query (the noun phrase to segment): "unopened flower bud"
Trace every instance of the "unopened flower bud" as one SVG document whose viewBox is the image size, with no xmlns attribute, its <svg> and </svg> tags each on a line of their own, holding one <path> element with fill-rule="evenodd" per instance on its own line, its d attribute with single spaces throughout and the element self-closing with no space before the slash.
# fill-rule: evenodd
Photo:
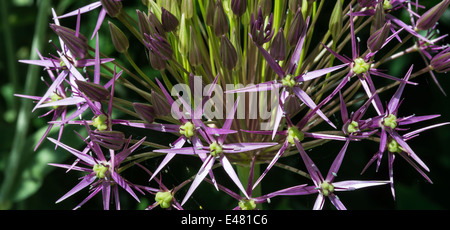
<svg viewBox="0 0 450 230">
<path fill-rule="evenodd" d="M 290 11 L 293 13 L 296 13 L 297 11 L 302 5 L 303 0 L 289 0 L 288 6 Z"/>
<path fill-rule="evenodd" d="M 273 14 L 271 14 L 268 22 L 265 26 L 265 21 L 263 15 L 261 7 L 260 7 L 258 11 L 258 15 L 256 19 L 255 19 L 253 13 L 251 17 L 250 32 L 253 41 L 256 45 L 261 46 L 265 43 L 271 40 L 273 35 L 272 27 L 273 19 Z"/>
<path fill-rule="evenodd" d="M 231 70 L 232 69 L 236 66 L 237 60 L 237 53 L 233 45 L 227 37 L 228 36 L 223 35 L 221 38 L 220 55 L 222 60 L 225 67 L 226 68 Z"/>
<path fill-rule="evenodd" d="M 450 0 L 443 0 L 443 1 L 432 8 L 430 9 L 421 16 L 417 21 L 416 27 L 421 30 L 427 30 L 433 27 L 443 14 L 449 6 L 450 2 Z"/>
<path fill-rule="evenodd" d="M 100 102 L 106 99 L 110 96 L 110 92 L 104 87 L 98 84 L 91 82 L 82 81 L 78 80 L 74 80 L 77 85 L 79 90 L 85 95 L 92 100 Z"/>
<path fill-rule="evenodd" d="M 247 0 L 231 0 L 231 8 L 233 12 L 236 16 L 240 17 L 246 12 L 247 8 Z"/>
<path fill-rule="evenodd" d="M 292 94 L 290 94 L 286 99 L 284 105 L 284 109 L 287 117 L 288 116 L 295 116 L 301 109 L 301 104 L 300 100 L 296 95 Z"/>
<path fill-rule="evenodd" d="M 123 146 L 125 141 L 125 136 L 122 132 L 118 131 L 105 131 L 95 130 L 90 133 L 90 136 L 91 140 L 100 145 L 108 149 L 114 150 L 118 150 L 122 149 Z"/>
<path fill-rule="evenodd" d="M 189 54 L 189 61 L 192 66 L 197 66 L 201 64 L 202 64 L 202 56 L 200 51 L 198 45 L 197 37 L 195 36 L 194 31 L 192 27 L 190 27 L 190 32 L 191 44 Z"/>
<path fill-rule="evenodd" d="M 110 31 L 112 42 L 115 48 L 119 53 L 126 53 L 129 47 L 129 42 L 127 38 L 123 32 L 115 25 L 112 22 L 108 21 Z"/>
<path fill-rule="evenodd" d="M 73 55 L 78 58 L 83 59 L 87 54 L 88 46 L 86 37 L 79 33 L 78 34 L 73 30 L 66 27 L 53 24 L 50 24 L 50 28 L 59 36 Z"/>
<path fill-rule="evenodd" d="M 133 106 L 134 110 L 136 113 L 142 120 L 147 122 L 148 123 L 153 123 L 155 115 L 155 111 L 154 111 L 153 107 L 147 104 L 139 103 L 133 103 Z"/>
<path fill-rule="evenodd" d="M 205 14 L 205 22 L 208 26 L 213 27 L 214 23 L 215 5 L 214 0 L 208 0 L 208 1 Z"/>
<path fill-rule="evenodd" d="M 261 0 L 260 2 L 260 6 L 262 11 L 263 17 L 265 17 L 269 16 L 272 11 L 272 0 Z"/>
<path fill-rule="evenodd" d="M 292 47 L 296 46 L 301 36 L 306 30 L 306 24 L 303 18 L 303 16 L 301 11 L 299 8 L 296 13 L 290 25 L 289 29 L 288 36 L 287 40 L 289 45 Z"/>
<path fill-rule="evenodd" d="M 165 31 L 163 28 L 163 26 L 155 14 L 151 12 L 149 12 L 148 18 L 150 26 L 151 32 L 152 30 L 152 34 L 156 33 L 162 37 L 165 37 Z"/>
<path fill-rule="evenodd" d="M 166 60 L 165 60 L 158 55 L 158 54 L 153 51 L 150 51 L 149 54 L 150 65 L 151 65 L 153 69 L 157 70 L 161 70 L 159 71 L 166 69 Z"/>
<path fill-rule="evenodd" d="M 229 28 L 228 19 L 226 14 L 224 10 L 222 2 L 219 0 L 217 0 L 215 6 L 214 16 L 213 25 L 213 29 L 216 36 L 221 36 L 226 34 L 229 32 Z"/>
<path fill-rule="evenodd" d="M 155 112 L 155 116 L 163 116 L 170 115 L 171 113 L 171 107 L 168 102 L 167 99 L 158 93 L 157 93 L 152 90 L 151 96 L 152 95 L 151 101 Z"/>
<path fill-rule="evenodd" d="M 100 0 L 101 3 L 103 8 L 106 10 L 109 16 L 113 17 L 113 18 L 118 16 L 119 15 L 122 8 L 122 4 L 121 1 L 113 0 Z"/>
<path fill-rule="evenodd" d="M 145 40 L 144 42 L 148 49 L 149 49 L 159 56 L 161 59 L 168 60 L 172 59 L 173 52 L 172 47 L 168 41 L 167 40 L 156 33 L 153 35 L 145 35 Z"/>
<path fill-rule="evenodd" d="M 371 29 L 371 33 L 372 33 L 377 30 L 384 26 L 386 22 L 386 13 L 381 4 L 376 4 L 375 9 L 375 13 L 373 17 L 374 19 L 372 23 Z"/>
<path fill-rule="evenodd" d="M 189 19 L 193 17 L 195 11 L 194 7 L 194 3 L 193 0 L 182 0 L 181 5 L 181 13 L 184 14 L 187 19 Z"/>
<path fill-rule="evenodd" d="M 436 55 L 431 59 L 430 65 L 434 71 L 438 72 L 439 73 L 444 73 L 450 71 L 450 47 L 448 47 Z"/>
<path fill-rule="evenodd" d="M 145 13 L 138 10 L 137 11 L 138 26 L 141 34 L 143 36 L 146 34 L 150 35 L 151 33 L 151 27 L 147 16 Z"/>
<path fill-rule="evenodd" d="M 333 40 L 337 41 L 337 38 L 342 29 L 342 6 L 343 2 L 339 0 L 335 2 L 336 3 L 330 18 L 329 25 L 329 30 L 332 36 Z"/>
<path fill-rule="evenodd" d="M 383 45 L 386 41 L 386 40 L 389 35 L 391 24 L 390 22 L 387 22 L 384 26 L 376 31 L 369 37 L 367 42 L 367 46 L 370 50 L 372 52 L 378 51 Z"/>
<path fill-rule="evenodd" d="M 275 36 L 272 42 L 270 50 L 270 53 L 273 58 L 278 61 L 282 61 L 286 59 L 287 51 L 286 45 L 287 46 L 286 40 L 284 36 L 284 32 L 282 28 L 280 28 L 278 32 Z"/>
<path fill-rule="evenodd" d="M 184 57 L 186 57 L 187 56 L 190 49 L 190 32 L 188 32 L 187 24 L 185 14 L 183 13 L 181 17 L 181 20 L 179 32 L 179 37 L 178 50 L 180 54 Z"/>
<path fill-rule="evenodd" d="M 170 12 L 166 10 L 166 9 L 162 7 L 161 9 L 162 11 L 161 20 L 163 29 L 167 32 L 170 32 L 176 30 L 177 26 L 178 28 L 179 23 L 178 19 Z"/>
</svg>

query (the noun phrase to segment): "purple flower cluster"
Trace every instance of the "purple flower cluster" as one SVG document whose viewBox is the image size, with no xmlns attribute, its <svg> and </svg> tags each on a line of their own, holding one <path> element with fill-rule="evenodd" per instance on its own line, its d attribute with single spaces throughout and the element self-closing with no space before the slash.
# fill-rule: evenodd
<svg viewBox="0 0 450 230">
<path fill-rule="evenodd" d="M 50 81 L 43 96 L 15 95 L 37 101 L 34 110 L 46 110 L 43 116 L 52 115 L 48 128 L 35 148 L 47 139 L 59 147 L 56 151 L 66 151 L 73 155 L 72 164 L 55 163 L 51 166 L 84 172 L 84 176 L 57 203 L 84 189 L 89 188 L 89 195 L 75 208 L 79 208 L 98 193 L 102 193 L 103 209 L 109 209 L 112 202 L 120 210 L 119 187 L 140 203 L 142 197 L 154 197 L 155 202 L 146 208 L 182 209 L 200 186 L 211 186 L 236 200 L 235 209 L 259 209 L 272 199 L 284 199 L 288 196 L 317 195 L 313 209 L 323 209 L 327 197 L 338 210 L 347 209 L 337 193 L 375 186 L 389 185 L 395 200 L 394 159 L 399 156 L 408 162 L 423 178 L 432 183 L 427 173 L 431 170 L 407 142 L 424 131 L 449 124 L 445 122 L 411 130 L 413 124 L 437 118 L 441 115 L 402 114 L 403 91 L 407 87 L 419 87 L 412 79 L 429 73 L 445 95 L 434 74 L 449 71 L 450 48 L 439 44 L 446 36 L 437 35 L 437 22 L 449 5 L 449 0 L 442 1 L 434 7 L 426 9 L 416 1 L 396 0 L 379 0 L 337 1 L 328 17 L 324 8 L 330 5 L 325 0 L 269 1 L 222 0 L 143 1 L 142 9 L 136 9 L 136 15 L 130 15 L 120 0 L 100 0 L 63 15 L 54 14 L 51 28 L 57 35 L 60 47 L 55 46 L 55 53 L 46 58 L 37 51 L 41 60 L 23 60 L 19 62 L 44 67 Z M 365 180 L 337 180 L 349 145 L 355 142 L 377 146 L 378 151 L 361 168 L 363 174 L 375 162 L 377 172 L 385 155 L 388 160 L 388 179 Z M 295 155 L 304 164 L 296 170 L 286 170 L 286 174 L 296 173 L 305 182 L 295 186 L 279 185 L 281 189 L 262 195 L 261 186 L 277 183 L 266 176 L 275 167 L 286 168 L 278 159 Z M 190 177 L 172 188 L 164 185 L 163 172 L 170 162 L 188 156 L 200 160 L 201 166 Z M 383 64 L 409 53 L 418 53 L 424 58 L 424 69 L 413 72 L 416 65 L 411 64 L 403 76 L 397 77 L 387 74 Z M 326 176 L 313 161 L 309 150 L 329 142 L 342 143 Z M 99 38 L 106 17 L 110 17 L 109 26 L 112 46 L 130 63 L 131 70 L 100 51 Z M 74 133 L 86 147 L 78 150 L 61 142 L 64 126 L 78 126 L 87 132 Z M 160 73 L 157 77 L 148 75 L 134 59 L 130 47 L 141 46 L 147 56 L 147 64 Z M 134 178 L 122 173 L 132 166 L 141 169 L 149 175 L 147 184 L 134 183 Z M 83 24 L 81 15 L 95 12 L 100 9 L 95 27 Z M 324 34 L 317 34 L 319 17 L 331 18 Z M 88 40 L 79 30 L 83 26 L 93 30 L 90 40 L 95 40 L 95 47 L 89 47 Z M 141 98 L 114 95 L 117 84 Z M 77 17 L 76 29 L 64 27 L 60 21 L 70 17 Z M 176 137 L 171 143 L 157 143 L 154 132 L 166 137 Z M 399 11 L 408 13 L 411 20 L 407 23 L 397 17 Z M 47 137 L 51 129 L 57 127 L 60 131 L 57 138 Z M 268 104 L 273 105 L 268 117 L 258 117 L 266 109 Z M 158 161 L 157 167 L 151 168 L 141 162 Z M 145 136 L 134 135 L 133 129 L 140 129 Z M 369 37 L 361 37 L 360 30 L 368 30 Z M 130 43 L 128 35 L 135 37 L 140 43 Z M 117 21 L 123 24 L 125 31 L 116 26 Z M 413 40 L 413 46 L 408 46 L 407 40 Z M 390 95 L 389 89 L 394 87 L 396 91 Z M 187 192 L 179 189 L 188 186 Z M 318 42 L 315 36 L 323 36 Z M 231 180 L 231 186 L 223 186 Z M 383 97 L 391 99 L 384 103 Z M 217 173 L 221 168 L 225 174 Z"/>
</svg>

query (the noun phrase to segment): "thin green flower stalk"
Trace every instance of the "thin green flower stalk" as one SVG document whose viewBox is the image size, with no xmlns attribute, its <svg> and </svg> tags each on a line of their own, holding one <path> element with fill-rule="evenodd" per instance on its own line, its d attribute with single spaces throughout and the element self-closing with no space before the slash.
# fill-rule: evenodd
<svg viewBox="0 0 450 230">
<path fill-rule="evenodd" d="M 85 144 L 84 150 L 75 150 L 52 138 L 50 140 L 73 154 L 76 161 L 88 162 L 91 168 L 87 169 L 73 165 L 74 169 L 85 172 L 83 187 L 93 182 L 96 189 L 88 198 L 101 190 L 93 179 L 114 187 L 116 182 L 138 201 L 138 195 L 149 196 L 155 202 L 146 209 L 185 209 L 195 196 L 193 204 L 209 193 L 201 194 L 200 188 L 210 186 L 211 190 L 236 199 L 234 206 L 218 208 L 249 210 L 271 208 L 270 200 L 290 200 L 289 196 L 318 194 L 312 209 L 323 209 L 328 197 L 336 209 L 347 209 L 335 192 L 390 184 L 393 192 L 393 177 L 361 181 L 359 173 L 354 179 L 335 182 L 340 167 L 350 167 L 344 163 L 348 145 L 359 144 L 375 145 L 379 151 L 360 168 L 377 162 L 377 170 L 386 149 L 392 173 L 393 155 L 401 155 L 429 182 L 429 169 L 406 142 L 420 132 L 450 124 L 443 122 L 413 130 L 406 126 L 421 121 L 436 119 L 439 115 L 402 114 L 400 103 L 404 88 L 421 89 L 413 78 L 430 74 L 443 92 L 434 74 L 449 71 L 449 47 L 440 45 L 446 36 L 437 36 L 437 23 L 449 1 L 444 1 L 427 11 L 416 1 L 339 0 L 331 4 L 325 0 L 298 0 L 294 1 L 268 0 L 183 0 L 177 1 L 145 0 L 135 9 L 125 10 L 120 0 L 104 0 L 94 2 L 56 18 L 63 24 L 66 17 L 78 16 L 76 29 L 54 26 L 56 34 L 71 48 L 59 50 L 57 57 L 21 62 L 45 67 L 52 76 L 65 76 L 50 79 L 53 83 L 44 96 L 19 95 L 39 102 L 39 107 L 74 108 L 74 114 L 63 114 L 60 120 L 52 120 L 49 125 L 79 125 L 87 127 L 90 135 L 82 138 Z M 400 76 L 391 76 L 385 66 L 415 52 L 423 57 L 425 68 L 417 70 L 417 63 L 407 63 L 409 70 Z M 171 170 L 170 164 L 179 164 L 188 169 L 178 180 L 173 189 L 164 186 L 164 172 Z M 150 176 L 145 184 L 134 184 L 135 178 L 122 172 L 135 167 L 142 169 Z M 107 36 L 117 55 L 101 53 L 98 43 L 98 36 Z M 322 177 L 319 168 L 311 159 L 327 158 L 332 164 L 327 177 Z M 80 15 L 89 14 L 100 9 L 95 27 L 81 23 Z M 96 37 L 96 47 L 86 47 L 88 40 L 78 33 L 80 27 L 93 32 L 92 38 Z M 300 175 L 302 182 L 295 186 L 282 183 L 292 173 Z M 64 97 L 50 96 L 54 89 L 72 88 Z M 409 14 L 412 21 L 406 23 L 394 16 L 402 12 Z M 281 157 L 303 163 L 295 167 L 282 163 Z M 279 181 L 270 181 L 275 167 L 282 171 Z M 317 150 L 319 146 L 329 146 L 334 155 Z M 263 190 L 275 184 L 279 187 L 263 196 Z M 190 166 L 185 157 L 191 158 L 198 163 Z M 111 159 L 104 158 L 102 149 L 110 153 Z M 100 154 L 99 162 L 88 153 Z M 103 31 L 102 24 L 107 21 L 109 30 Z M 94 64 L 90 65 L 76 65 L 88 60 Z M 65 98 L 72 98 L 71 104 L 63 104 Z M 336 152 L 333 143 L 344 147 Z M 399 86 L 394 94 L 389 89 Z M 82 55 L 72 59 L 71 53 Z M 413 161 L 417 162 L 426 172 L 422 171 Z M 156 183 L 157 189 L 146 185 Z M 110 198 L 104 198 L 105 207 Z M 226 181 L 233 182 L 225 188 Z M 115 198 L 117 208 L 120 199 Z"/>
</svg>

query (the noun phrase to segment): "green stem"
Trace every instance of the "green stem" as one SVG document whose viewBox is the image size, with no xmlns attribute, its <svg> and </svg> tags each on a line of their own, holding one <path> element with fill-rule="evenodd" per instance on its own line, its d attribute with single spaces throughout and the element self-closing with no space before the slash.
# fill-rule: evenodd
<svg viewBox="0 0 450 230">
<path fill-rule="evenodd" d="M 159 88 L 148 76 L 144 73 L 143 72 L 136 64 L 128 52 L 125 52 L 124 54 L 129 62 L 132 66 L 145 81 L 155 90 Z"/>
</svg>

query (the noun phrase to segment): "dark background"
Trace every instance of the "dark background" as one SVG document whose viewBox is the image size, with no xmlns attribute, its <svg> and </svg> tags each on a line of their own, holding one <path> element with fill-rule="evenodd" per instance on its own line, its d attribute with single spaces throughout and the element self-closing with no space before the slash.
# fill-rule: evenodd
<svg viewBox="0 0 450 230">
<path fill-rule="evenodd" d="M 16 0 L 12 1 L 1 1 L 0 50 L 0 95 L 0 187 L 0 198 L 5 188 L 5 178 L 11 176 L 11 165 L 17 165 L 14 183 L 9 187 L 13 194 L 6 199 L 2 198 L 1 209 L 35 210 L 72 209 L 87 195 L 86 190 L 58 204 L 54 202 L 74 186 L 81 175 L 75 172 L 65 173 L 63 169 L 51 167 L 47 163 L 71 163 L 72 159 L 68 152 L 62 150 L 54 151 L 54 146 L 47 141 L 38 151 L 32 152 L 35 144 L 42 133 L 48 118 L 38 118 L 44 111 L 23 113 L 30 121 L 26 127 L 17 125 L 21 112 L 20 108 L 33 108 L 23 99 L 12 97 L 13 93 L 25 93 L 34 91 L 34 95 L 42 95 L 45 86 L 39 79 L 32 85 L 27 84 L 28 78 L 39 78 L 46 73 L 40 69 L 34 70 L 28 65 L 17 63 L 21 59 L 29 59 L 34 52 L 31 48 L 37 24 L 47 25 L 52 22 L 49 9 L 47 21 L 41 21 L 37 19 L 39 1 L 27 0 Z M 434 184 L 429 183 L 400 157 L 396 157 L 394 174 L 396 195 L 394 202 L 388 185 L 346 193 L 339 193 L 339 196 L 348 209 L 403 210 L 445 210 L 450 208 L 450 200 L 447 194 L 450 188 L 448 176 L 450 172 L 450 126 L 445 126 L 425 132 L 415 139 L 408 142 L 411 146 L 432 171 L 428 174 Z M 414 129 L 437 123 L 450 121 L 450 100 L 442 94 L 427 74 L 413 80 L 420 86 L 407 86 L 403 94 L 404 98 L 399 115 L 418 115 L 441 114 L 439 118 L 418 124 Z M 360 172 L 377 148 L 375 144 L 351 143 L 339 175 L 340 180 L 359 178 L 368 180 L 387 178 L 387 162 L 386 155 L 378 174 L 372 165 L 364 175 L 359 176 Z M 218 194 L 210 185 L 201 186 L 186 205 L 186 209 L 231 209 L 238 203 L 227 196 Z M 187 157 L 171 163 L 163 176 L 167 186 L 175 185 L 185 179 L 178 176 L 187 174 L 187 165 L 196 170 L 200 166 L 198 161 Z M 279 189 L 278 185 L 295 185 L 306 181 L 297 175 L 275 168 L 267 176 L 266 181 L 278 181 L 272 184 L 264 183 L 263 194 Z M 273 209 L 310 209 L 315 201 L 316 195 L 274 199 L 264 208 Z M 404 75 L 413 62 L 415 71 L 424 67 L 422 59 L 417 55 L 409 55 L 382 67 L 389 70 L 389 74 L 400 77 Z M 321 155 L 312 155 L 313 159 L 325 172 L 343 143 L 332 143 L 313 149 Z M 107 20 L 115 21 L 107 16 L 100 32 L 101 51 L 119 58 L 110 42 Z M 129 195 L 125 194 L 121 197 L 122 209 L 142 209 L 154 202 L 153 196 L 145 196 L 138 205 Z M 61 1 L 49 1 L 59 15 L 87 4 L 83 1 L 65 0 Z M 89 37 L 96 22 L 99 9 L 82 16 L 82 33 Z M 38 46 L 42 54 L 54 53 L 54 47 L 47 42 L 57 38 L 48 26 Z M 440 21 L 439 27 L 443 34 L 448 32 L 450 27 L 450 12 L 448 9 Z M 146 60 L 141 47 L 131 45 L 130 51 L 145 67 Z M 102 209 L 101 198 L 97 195 L 81 209 Z M 297 155 L 280 160 L 284 163 L 303 168 L 303 163 Z M 435 74 L 445 91 L 450 92 L 450 81 L 446 74 Z M 62 142 L 75 147 L 80 141 L 68 134 L 73 130 L 67 129 Z M 128 1 L 125 5 L 133 17 L 136 7 L 145 10 L 139 1 Z M 128 172 L 145 183 L 147 176 L 140 171 Z M 396 88 L 381 95 L 382 101 L 388 101 Z M 74 28 L 74 19 L 61 20 L 62 25 Z M 11 157 L 17 146 L 22 148 L 17 158 Z M 148 66 L 143 70 L 153 76 L 158 74 Z M 149 168 L 155 168 L 159 162 L 145 162 Z M 422 1 L 428 7 L 440 1 Z M 124 96 L 125 91 L 119 87 L 117 94 Z M 335 209 L 328 202 L 324 209 Z M 323 24 L 328 25 L 328 19 L 325 15 Z M 25 129 L 25 136 L 21 136 L 19 131 Z M 338 124 L 340 117 L 335 117 L 333 121 Z M 382 80 L 377 80 L 375 84 L 383 84 Z M 326 5 L 331 10 L 334 4 Z M 448 38 L 442 43 L 448 44 Z"/>
</svg>

